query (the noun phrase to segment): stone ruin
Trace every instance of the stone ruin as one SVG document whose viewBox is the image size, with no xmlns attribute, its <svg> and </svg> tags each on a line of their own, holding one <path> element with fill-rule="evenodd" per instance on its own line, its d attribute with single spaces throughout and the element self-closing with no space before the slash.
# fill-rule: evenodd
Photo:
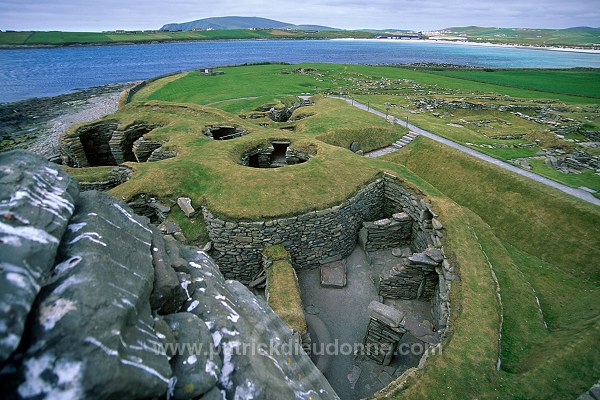
<svg viewBox="0 0 600 400">
<path fill-rule="evenodd" d="M 209 137 L 215 140 L 228 140 L 240 137 L 245 135 L 248 133 L 244 130 L 233 126 L 211 126 L 206 127 L 204 134 Z"/>
<path fill-rule="evenodd" d="M 368 256 L 383 250 L 392 252 L 394 260 L 386 264 L 382 270 L 377 283 L 380 300 L 387 303 L 396 300 L 417 300 L 430 303 L 433 320 L 431 336 L 424 341 L 431 346 L 438 345 L 449 324 L 450 306 L 448 294 L 454 275 L 454 270 L 447 258 L 442 245 L 443 228 L 428 203 L 403 186 L 400 180 L 391 174 L 385 174 L 366 186 L 341 204 L 333 207 L 296 216 L 262 221 L 245 222 L 227 221 L 214 216 L 208 209 L 202 208 L 212 243 L 212 256 L 217 260 L 224 275 L 250 285 L 261 280 L 264 273 L 261 263 L 262 246 L 282 244 L 290 254 L 293 267 L 298 271 L 326 266 L 346 258 L 359 244 Z M 365 347 L 390 348 L 389 353 L 372 354 L 372 358 L 379 363 L 389 363 L 393 352 L 405 333 L 410 328 L 403 326 L 410 318 L 404 316 L 403 312 L 381 302 L 366 310 L 371 318 L 365 338 Z M 396 316 L 389 318 L 390 313 Z"/>
<path fill-rule="evenodd" d="M 241 165 L 256 168 L 276 168 L 284 166 L 299 164 L 303 163 L 311 159 L 313 155 L 301 150 L 297 149 L 292 146 L 290 141 L 282 140 L 272 140 L 268 146 L 258 146 L 244 153 L 241 159 Z"/>
<path fill-rule="evenodd" d="M 73 167 L 114 166 L 127 162 L 151 162 L 173 157 L 177 154 L 163 148 L 161 143 L 145 139 L 144 135 L 161 126 L 137 122 L 119 130 L 117 121 L 109 120 L 85 125 L 76 129 L 73 134 L 62 136 L 60 148 L 63 164 Z"/>
<path fill-rule="evenodd" d="M 299 108 L 313 105 L 308 96 L 300 96 L 290 105 L 283 105 L 267 104 L 257 108 L 256 110 L 250 113 L 240 115 L 241 118 L 248 119 L 254 119 L 267 118 L 275 122 L 286 122 L 291 121 L 292 114 Z"/>
</svg>

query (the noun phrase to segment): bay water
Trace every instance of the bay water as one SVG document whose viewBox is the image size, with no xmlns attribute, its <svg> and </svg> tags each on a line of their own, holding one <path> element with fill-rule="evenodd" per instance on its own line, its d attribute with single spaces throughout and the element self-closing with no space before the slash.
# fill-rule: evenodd
<svg viewBox="0 0 600 400">
<path fill-rule="evenodd" d="M 44 48 L 0 50 L 0 102 L 11 102 L 34 97 L 53 96 L 79 89 L 111 83 L 141 80 L 171 72 L 191 70 L 197 68 L 259 62 L 283 62 L 294 63 L 309 62 L 381 64 L 441 63 L 494 68 L 558 68 L 589 67 L 600 68 L 600 54 L 569 52 L 510 47 L 493 47 L 451 43 L 434 43 L 423 41 L 377 40 L 245 40 L 241 41 L 216 41 L 104 46 Z"/>
</svg>

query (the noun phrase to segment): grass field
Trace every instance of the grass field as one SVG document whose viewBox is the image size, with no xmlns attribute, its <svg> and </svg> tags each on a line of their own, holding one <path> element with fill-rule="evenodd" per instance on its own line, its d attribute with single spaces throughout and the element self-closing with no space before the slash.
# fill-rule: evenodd
<svg viewBox="0 0 600 400">
<path fill-rule="evenodd" d="M 526 180 L 424 138 L 419 138 L 405 149 L 386 158 L 390 162 L 403 166 L 440 192 L 465 208 L 447 213 L 451 240 L 461 268 L 461 316 L 455 321 L 466 330 L 456 331 L 448 346 L 453 349 L 434 360 L 403 396 L 419 398 L 540 398 L 572 398 L 597 379 L 599 368 L 600 311 L 594 306 L 600 299 L 600 271 L 596 262 L 600 256 L 600 214 L 595 207 L 583 204 Z M 467 307 L 477 298 L 486 305 L 492 301 L 476 289 L 488 285 L 487 296 L 492 295 L 483 272 L 488 264 L 497 274 L 503 303 L 502 370 L 495 373 L 492 347 L 496 336 L 487 325 L 474 330 L 468 328 L 490 320 L 490 310 Z"/>
<path fill-rule="evenodd" d="M 472 70 L 433 72 L 441 75 L 463 79 L 470 81 L 489 83 L 502 86 L 512 87 L 543 92 L 565 94 L 584 97 L 595 98 L 600 98 L 600 71 L 582 71 L 572 70 L 561 71 L 539 70 L 490 70 L 486 69 L 485 71 Z"/>
<path fill-rule="evenodd" d="M 227 219 L 255 220 L 316 210 L 338 204 L 384 170 L 395 174 L 428 196 L 446 229 L 444 247 L 454 255 L 460 279 L 452 283 L 452 335 L 445 341 L 442 354 L 430 357 L 426 367 L 415 374 L 400 393 L 393 384 L 387 392 L 391 398 L 506 399 L 575 398 L 595 383 L 600 375 L 600 245 L 600 209 L 586 203 L 422 137 L 397 152 L 376 160 L 360 157 L 347 149 L 352 141 L 359 141 L 364 148 L 381 146 L 406 133 L 404 129 L 338 100 L 314 96 L 315 106 L 299 108 L 285 125 L 293 131 L 278 129 L 284 124 L 239 118 L 265 104 L 289 101 L 289 97 L 309 93 L 343 93 L 436 133 L 506 160 L 516 157 L 532 157 L 545 146 L 580 148 L 577 142 L 564 141 L 553 133 L 554 125 L 533 121 L 510 112 L 512 106 L 537 118 L 537 110 L 556 114 L 559 126 L 578 123 L 595 126 L 600 100 L 579 89 L 584 79 L 598 79 L 588 71 L 515 71 L 515 85 L 502 84 L 511 74 L 507 71 L 485 83 L 479 71 L 440 71 L 344 65 L 305 64 L 300 66 L 262 65 L 225 68 L 222 76 L 206 77 L 193 72 L 154 81 L 133 97 L 133 102 L 110 117 L 125 127 L 139 120 L 163 126 L 145 136 L 179 152 L 177 157 L 156 163 L 128 164 L 135 171 L 131 179 L 110 192 L 128 199 L 144 192 L 163 199 L 190 196 L 194 205 L 203 204 Z M 246 168 L 239 164 L 242 152 L 273 139 L 288 139 L 294 146 L 315 148 L 317 156 L 303 164 L 275 169 Z M 207 124 L 236 125 L 250 134 L 231 141 L 212 141 L 202 133 Z M 173 215 L 189 237 L 200 238 L 206 233 L 200 219 L 191 224 L 181 213 Z M 582 174 L 553 177 L 578 185 L 594 185 L 599 176 L 589 169 Z M 547 175 L 559 173 L 531 160 L 535 171 Z M 493 104 L 493 109 L 452 107 L 464 103 L 478 106 Z M 525 133 L 518 139 L 497 139 L 503 135 L 512 135 Z M 561 83 L 547 84 L 549 76 Z M 502 368 L 495 369 L 499 354 Z"/>
</svg>

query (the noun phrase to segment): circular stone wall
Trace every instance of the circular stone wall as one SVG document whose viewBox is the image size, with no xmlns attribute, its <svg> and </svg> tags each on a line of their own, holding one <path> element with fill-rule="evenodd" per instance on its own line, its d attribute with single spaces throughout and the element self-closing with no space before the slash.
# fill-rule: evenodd
<svg viewBox="0 0 600 400">
<path fill-rule="evenodd" d="M 267 145 L 261 145 L 243 153 L 240 163 L 245 166 L 256 168 L 276 168 L 303 163 L 310 160 L 314 155 L 306 151 L 295 148 L 292 142 L 288 140 L 273 140 Z"/>
</svg>

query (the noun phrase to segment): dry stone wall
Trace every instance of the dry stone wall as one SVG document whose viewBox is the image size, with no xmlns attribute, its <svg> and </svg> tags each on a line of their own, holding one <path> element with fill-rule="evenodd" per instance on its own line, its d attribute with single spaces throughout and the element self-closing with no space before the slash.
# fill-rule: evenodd
<svg viewBox="0 0 600 400">
<path fill-rule="evenodd" d="M 386 218 L 372 222 L 364 222 L 363 227 L 359 234 L 359 241 L 365 251 L 373 251 L 410 245 L 413 231 L 413 220 L 407 213 L 397 213 L 392 215 L 392 218 Z"/>
<path fill-rule="evenodd" d="M 223 273 L 228 279 L 235 279 L 247 284 L 257 278 L 261 272 L 261 251 L 264 246 L 282 244 L 290 252 L 294 267 L 298 270 L 308 269 L 339 260 L 349 255 L 356 245 L 359 231 L 365 222 L 380 221 L 386 216 L 396 216 L 380 226 L 394 231 L 398 227 L 398 240 L 394 239 L 387 240 L 373 229 L 371 236 L 378 239 L 380 248 L 385 243 L 400 243 L 406 240 L 414 252 L 422 251 L 441 242 L 432 223 L 433 213 L 429 204 L 408 191 L 394 175 L 383 174 L 341 204 L 327 209 L 305 213 L 297 216 L 261 221 L 250 222 L 220 219 L 204 206 L 203 212 L 213 246 L 213 256 L 220 266 Z M 412 235 L 409 241 L 408 229 L 412 229 Z M 378 226 L 374 223 L 366 226 Z"/>
<path fill-rule="evenodd" d="M 361 234 L 360 242 L 367 251 L 409 245 L 412 255 L 399 259 L 399 264 L 385 271 L 380 280 L 380 295 L 390 298 L 431 300 L 436 328 L 443 329 L 447 326 L 450 313 L 448 293 L 455 271 L 446 259 L 441 240 L 443 236 L 442 224 L 438 220 L 429 203 L 406 188 L 396 176 L 385 173 L 339 205 L 295 216 L 264 221 L 227 221 L 216 216 L 204 207 L 203 212 L 213 246 L 212 255 L 219 265 L 222 273 L 228 279 L 235 279 L 245 284 L 249 284 L 258 279 L 263 271 L 261 250 L 266 246 L 281 244 L 290 252 L 293 267 L 298 270 L 309 269 L 345 258 L 353 251 Z"/>
<path fill-rule="evenodd" d="M 298 216 L 255 222 L 225 221 L 212 214 L 207 208 L 203 208 L 203 213 L 213 245 L 213 256 L 219 265 L 224 276 L 230 279 L 236 279 L 244 283 L 251 283 L 261 272 L 261 251 L 264 246 L 282 244 L 290 252 L 293 266 L 299 270 L 308 269 L 339 260 L 349 255 L 356 246 L 358 231 L 364 221 L 373 221 L 381 219 L 383 210 L 384 200 L 383 179 L 379 178 L 366 186 L 341 204 L 324 210 L 310 212 Z"/>
<path fill-rule="evenodd" d="M 79 127 L 73 134 L 61 137 L 61 143 L 60 150 L 63 164 L 75 167 L 82 167 L 120 165 L 125 162 L 150 162 L 173 157 L 174 153 L 164 150 L 160 143 L 144 139 L 144 135 L 159 127 L 158 125 L 150 125 L 143 123 L 135 123 L 121 130 L 118 129 L 118 123 L 114 121 L 104 121 Z"/>
</svg>

